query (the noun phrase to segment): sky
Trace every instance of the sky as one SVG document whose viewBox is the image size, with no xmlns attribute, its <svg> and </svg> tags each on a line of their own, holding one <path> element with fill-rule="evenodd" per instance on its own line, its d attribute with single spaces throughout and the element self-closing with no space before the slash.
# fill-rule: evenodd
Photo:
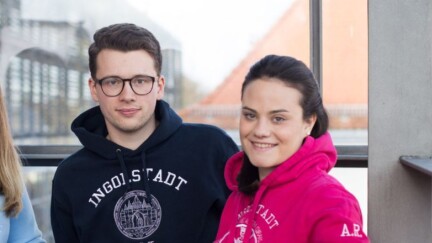
<svg viewBox="0 0 432 243">
<path fill-rule="evenodd" d="M 290 6 L 291 0 L 204 0 L 128 0 L 134 6 L 164 28 L 180 41 L 182 46 L 182 58 L 183 72 L 193 81 L 199 83 L 201 91 L 210 91 L 219 85 L 230 73 L 233 69 L 246 55 L 253 46 L 282 15 Z"/>
</svg>

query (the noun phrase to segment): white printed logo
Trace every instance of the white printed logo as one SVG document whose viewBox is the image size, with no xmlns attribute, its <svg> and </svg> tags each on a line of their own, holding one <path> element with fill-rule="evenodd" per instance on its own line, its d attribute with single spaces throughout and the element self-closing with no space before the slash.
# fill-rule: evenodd
<svg viewBox="0 0 432 243">
<path fill-rule="evenodd" d="M 159 203 L 153 195 L 149 195 L 150 199 L 151 199 L 149 204 L 144 200 L 147 196 L 145 191 L 135 190 L 127 193 L 117 201 L 114 211 L 114 219 L 119 230 L 130 239 L 139 240 L 146 238 L 155 232 L 159 226 L 161 221 L 161 208 Z"/>
<path fill-rule="evenodd" d="M 341 237 L 356 237 L 361 238 L 363 237 L 362 234 L 359 233 L 361 229 L 360 225 L 356 224 L 353 224 L 351 233 L 349 228 L 346 223 L 345 225 L 344 223 L 342 230 Z"/>
<path fill-rule="evenodd" d="M 235 235 L 236 235 L 240 236 L 236 238 L 234 240 L 235 243 L 240 243 L 244 242 L 245 234 L 247 226 L 246 224 L 237 224 L 236 227 L 236 231 Z M 251 235 L 248 242 L 253 241 L 251 242 L 256 243 L 260 242 L 258 239 L 258 237 L 255 231 L 258 227 L 259 232 L 260 231 L 259 227 L 255 225 L 255 229 L 252 229 Z"/>
</svg>

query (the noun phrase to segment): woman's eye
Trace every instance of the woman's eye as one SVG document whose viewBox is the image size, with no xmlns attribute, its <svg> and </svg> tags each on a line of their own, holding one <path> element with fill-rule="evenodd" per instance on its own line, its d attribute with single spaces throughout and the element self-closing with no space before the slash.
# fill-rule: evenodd
<svg viewBox="0 0 432 243">
<path fill-rule="evenodd" d="M 251 113 L 243 113 L 243 115 L 245 118 L 251 120 L 249 119 L 254 119 L 255 117 L 255 115 Z"/>
<path fill-rule="evenodd" d="M 279 123 L 285 121 L 286 119 L 282 117 L 275 117 L 273 118 L 274 122 Z"/>
</svg>

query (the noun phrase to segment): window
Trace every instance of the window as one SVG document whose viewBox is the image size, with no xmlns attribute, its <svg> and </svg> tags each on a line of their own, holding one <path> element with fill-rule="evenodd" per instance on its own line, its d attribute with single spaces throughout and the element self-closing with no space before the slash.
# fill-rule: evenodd
<svg viewBox="0 0 432 243">
<path fill-rule="evenodd" d="M 331 132 L 336 144 L 343 145 L 367 145 L 367 125 L 368 120 L 367 113 L 367 81 L 368 73 L 367 66 L 368 48 L 367 44 L 368 40 L 367 29 L 367 1 L 361 0 L 353 0 L 349 1 L 339 0 L 332 0 L 330 1 L 322 1 L 322 71 L 323 93 L 324 102 L 330 118 Z"/>
<path fill-rule="evenodd" d="M 6 97 L 12 130 L 17 145 L 79 145 L 78 141 L 70 130 L 70 124 L 77 115 L 96 104 L 92 101 L 87 85 L 89 76 L 87 50 L 94 32 L 101 27 L 118 22 L 132 22 L 151 30 L 160 41 L 163 52 L 163 63 L 162 72 L 166 79 L 165 99 L 171 104 L 186 122 L 198 122 L 214 124 L 224 129 L 238 142 L 238 126 L 241 84 L 249 66 L 266 54 L 277 54 L 293 56 L 311 65 L 310 3 L 320 4 L 322 15 L 321 65 L 324 101 L 331 118 L 331 132 L 337 145 L 367 145 L 367 1 L 357 0 L 348 1 L 340 0 L 317 1 L 307 0 L 225 0 L 211 1 L 189 0 L 178 1 L 174 0 L 88 0 L 1 0 L 0 11 L 1 24 L 0 83 Z M 25 167 L 26 180 L 44 237 L 51 243 L 49 214 L 50 186 L 55 167 Z"/>
</svg>

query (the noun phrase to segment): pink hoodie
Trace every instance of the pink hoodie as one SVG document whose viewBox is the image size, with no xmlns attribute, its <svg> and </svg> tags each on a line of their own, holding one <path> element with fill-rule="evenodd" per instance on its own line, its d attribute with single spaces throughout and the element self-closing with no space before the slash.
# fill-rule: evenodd
<svg viewBox="0 0 432 243">
<path fill-rule="evenodd" d="M 280 165 L 263 180 L 254 196 L 248 196 L 238 191 L 236 178 L 242 165 L 244 153 L 240 152 L 231 157 L 228 161 L 225 170 L 225 177 L 228 187 L 233 191 L 229 197 L 223 212 L 216 240 L 217 243 L 234 242 L 272 243 L 287 242 L 299 243 L 306 242 L 326 242 L 330 243 L 347 242 L 370 242 L 362 229 L 362 215 L 356 198 L 350 193 L 334 178 L 327 174 L 329 170 L 335 166 L 337 156 L 330 135 L 327 133 L 316 139 L 310 136 L 306 138 L 304 143 L 298 151 Z"/>
</svg>

